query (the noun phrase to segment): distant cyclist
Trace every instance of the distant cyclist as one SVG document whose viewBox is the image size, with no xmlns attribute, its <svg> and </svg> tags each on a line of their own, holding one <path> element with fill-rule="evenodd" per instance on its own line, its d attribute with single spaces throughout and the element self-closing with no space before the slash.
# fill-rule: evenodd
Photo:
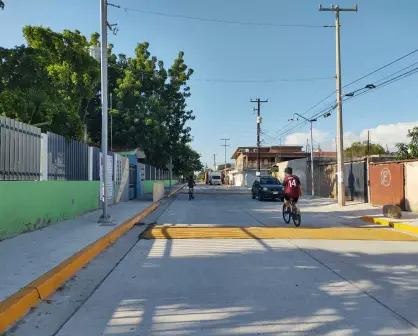
<svg viewBox="0 0 418 336">
<path fill-rule="evenodd" d="M 285 177 L 283 181 L 284 191 L 284 202 L 287 208 L 289 208 L 289 202 L 292 198 L 295 204 L 297 202 L 300 196 L 302 196 L 302 187 L 299 179 L 297 175 L 293 175 L 293 171 L 291 167 L 287 167 L 286 169 L 285 167 Z"/>
<path fill-rule="evenodd" d="M 189 194 L 191 194 L 191 198 L 194 199 L 194 194 L 193 190 L 195 185 L 196 185 L 193 175 L 190 175 L 189 180 L 188 178 L 187 184 L 189 188 Z"/>
</svg>

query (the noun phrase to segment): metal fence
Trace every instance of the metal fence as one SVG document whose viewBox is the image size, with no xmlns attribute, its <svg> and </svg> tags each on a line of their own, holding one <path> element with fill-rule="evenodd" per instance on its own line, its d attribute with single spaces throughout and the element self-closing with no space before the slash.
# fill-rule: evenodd
<svg viewBox="0 0 418 336">
<path fill-rule="evenodd" d="M 93 168 L 92 179 L 92 180 L 99 181 L 100 179 L 100 154 L 101 150 L 99 148 L 93 147 L 92 170 Z"/>
<path fill-rule="evenodd" d="M 67 140 L 62 136 L 49 132 L 48 133 L 48 180 L 68 180 L 72 181 L 77 180 L 88 180 L 88 145 L 74 140 Z"/>
<path fill-rule="evenodd" d="M 145 180 L 169 180 L 170 176 L 169 172 L 168 170 L 158 169 L 154 167 L 149 165 L 145 165 L 144 167 L 145 173 Z"/>
<path fill-rule="evenodd" d="M 40 180 L 40 161 L 41 139 L 41 129 L 0 115 L 0 180 Z"/>
</svg>

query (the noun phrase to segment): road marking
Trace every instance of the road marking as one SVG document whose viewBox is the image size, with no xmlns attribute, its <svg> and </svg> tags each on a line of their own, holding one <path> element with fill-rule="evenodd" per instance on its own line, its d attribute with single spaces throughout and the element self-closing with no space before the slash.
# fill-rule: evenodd
<svg viewBox="0 0 418 336">
<path fill-rule="evenodd" d="M 350 240 L 367 240 L 390 241 L 418 241 L 417 237 L 388 229 L 380 228 L 279 228 L 257 227 L 187 227 L 177 226 L 173 227 L 163 226 L 157 226 L 147 230 L 142 234 L 141 238 L 146 239 L 295 239 Z"/>
</svg>

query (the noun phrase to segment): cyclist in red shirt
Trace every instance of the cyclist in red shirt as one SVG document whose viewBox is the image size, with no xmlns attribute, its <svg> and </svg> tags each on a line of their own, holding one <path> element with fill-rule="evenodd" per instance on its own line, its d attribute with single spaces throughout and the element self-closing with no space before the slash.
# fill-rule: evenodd
<svg viewBox="0 0 418 336">
<path fill-rule="evenodd" d="M 293 200 L 296 204 L 300 196 L 302 196 L 302 187 L 299 178 L 295 175 L 293 175 L 293 171 L 291 167 L 287 167 L 286 169 L 285 167 L 285 177 L 283 181 L 283 185 L 285 189 L 284 192 L 284 201 L 286 206 L 289 207 L 289 203 L 290 199 L 294 199 Z"/>
</svg>

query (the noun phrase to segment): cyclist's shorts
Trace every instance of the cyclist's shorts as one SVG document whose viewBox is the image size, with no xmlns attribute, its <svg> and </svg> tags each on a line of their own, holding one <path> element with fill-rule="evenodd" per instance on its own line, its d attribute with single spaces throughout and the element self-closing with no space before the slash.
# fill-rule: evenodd
<svg viewBox="0 0 418 336">
<path fill-rule="evenodd" d="M 292 197 L 288 194 L 284 194 L 284 196 L 285 200 L 290 201 L 291 197 L 295 203 L 297 203 L 299 198 L 300 197 Z"/>
</svg>

